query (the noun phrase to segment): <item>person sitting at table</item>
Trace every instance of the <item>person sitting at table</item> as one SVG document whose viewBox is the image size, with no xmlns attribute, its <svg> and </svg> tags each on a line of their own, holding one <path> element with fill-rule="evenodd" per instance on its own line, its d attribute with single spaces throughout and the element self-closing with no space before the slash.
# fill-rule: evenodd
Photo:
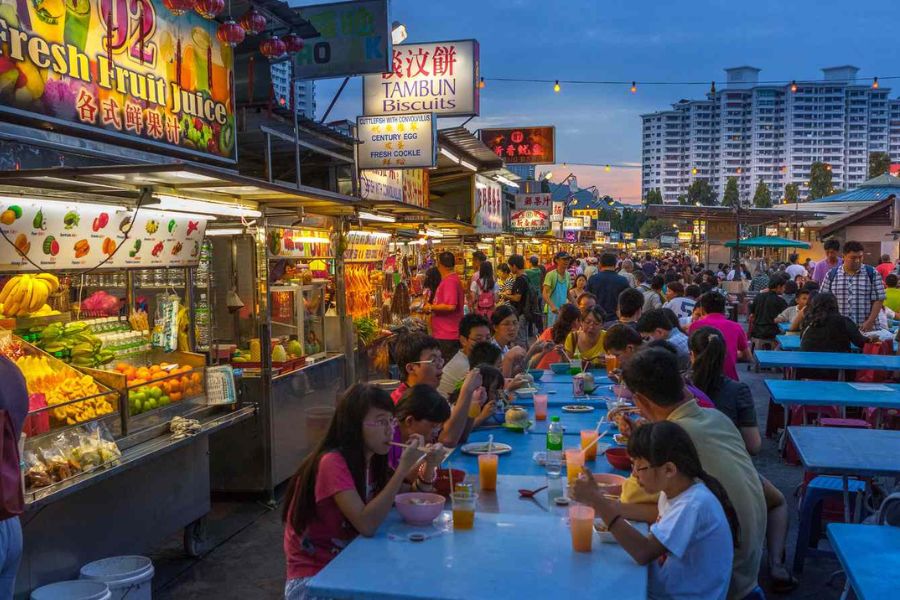
<svg viewBox="0 0 900 600">
<path fill-rule="evenodd" d="M 604 329 L 608 329 L 616 324 L 624 324 L 630 327 L 635 328 L 644 304 L 644 296 L 638 289 L 632 288 L 627 288 L 620 293 L 618 299 L 618 304 L 616 312 L 617 319 L 605 322 Z"/>
<path fill-rule="evenodd" d="M 898 282 L 900 282 L 900 278 L 898 278 L 897 274 L 891 273 L 884 280 L 886 297 L 884 302 L 884 306 L 891 309 L 896 313 L 900 312 L 900 287 L 898 287 Z"/>
<path fill-rule="evenodd" d="M 285 600 L 299 600 L 306 597 L 306 587 L 309 579 L 317 574 L 358 535 L 373 536 L 392 508 L 395 497 L 404 485 L 407 474 L 416 469 L 431 451 L 419 434 L 411 434 L 406 448 L 399 457 L 396 470 L 392 472 L 388 464 L 388 454 L 393 435 L 395 406 L 387 392 L 371 384 L 358 383 L 349 388 L 338 401 L 327 432 L 315 449 L 303 461 L 288 485 L 282 518 L 284 524 L 283 547 L 286 559 Z"/>
<path fill-rule="evenodd" d="M 583 292 L 577 299 L 576 304 L 582 315 L 582 320 L 597 304 L 597 299 L 595 295 L 589 292 Z"/>
<path fill-rule="evenodd" d="M 751 338 L 762 343 L 770 342 L 774 346 L 776 336 L 781 333 L 777 323 L 776 318 L 787 308 L 788 304 L 781 294 L 785 291 L 785 287 L 787 282 L 783 274 L 777 273 L 770 278 L 769 287 L 755 297 L 749 306 L 749 334 Z"/>
<path fill-rule="evenodd" d="M 740 539 L 740 524 L 734 507 L 723 485 L 703 468 L 696 448 L 687 432 L 675 422 L 662 421 L 643 425 L 634 432 L 628 443 L 628 452 L 634 463 L 632 472 L 647 493 L 659 494 L 658 510 L 659 516 L 646 536 L 624 519 L 617 502 L 607 498 L 586 466 L 572 487 L 572 496 L 576 501 L 593 507 L 622 548 L 640 565 L 650 565 L 648 581 L 648 598 L 725 598 L 730 584 L 736 541 Z"/>
<path fill-rule="evenodd" d="M 836 297 L 832 293 L 820 292 L 812 299 L 800 325 L 801 335 L 800 350 L 810 352 L 841 352 L 846 353 L 851 351 L 851 344 L 861 349 L 869 339 L 861 333 L 858 325 L 848 317 L 840 313 Z M 830 369 L 797 369 L 797 378 L 836 380 L 838 375 L 837 371 Z M 847 380 L 853 380 L 848 373 Z"/>
<path fill-rule="evenodd" d="M 677 319 L 671 310 L 661 308 L 650 310 L 642 314 L 637 323 L 637 331 L 646 341 L 655 340 L 666 340 L 674 346 L 677 353 L 680 370 L 687 371 L 690 367 L 690 359 L 687 336 L 677 327 Z M 667 314 L 667 310 L 671 315 Z"/>
<path fill-rule="evenodd" d="M 471 313 L 464 316 L 459 323 L 458 336 L 461 349 L 444 365 L 440 382 L 437 389 L 446 399 L 451 393 L 465 377 L 471 367 L 468 355 L 473 345 L 480 342 L 490 342 L 492 334 L 489 320 L 482 315 Z"/>
<path fill-rule="evenodd" d="M 505 377 L 510 378 L 524 371 L 526 350 L 520 346 L 515 345 L 519 323 L 519 318 L 514 308 L 508 304 L 498 306 L 493 313 L 490 320 L 493 334 L 493 343 L 501 349 L 501 369 Z"/>
<path fill-rule="evenodd" d="M 799 289 L 795 297 L 795 304 L 786 308 L 774 319 L 777 324 L 785 323 L 789 324 L 788 332 L 799 331 L 799 323 L 802 318 L 802 314 L 808 304 L 810 298 L 811 292 L 807 287 Z M 795 324 L 795 319 L 798 322 Z"/>
<path fill-rule="evenodd" d="M 691 324 L 688 331 L 691 335 L 698 327 L 707 326 L 713 327 L 721 332 L 726 345 L 726 356 L 723 369 L 725 375 L 735 380 L 739 380 L 736 366 L 737 360 L 749 361 L 751 357 L 746 335 L 742 326 L 736 322 L 730 320 L 725 316 L 726 304 L 726 297 L 716 291 L 710 291 L 703 294 L 698 301 L 696 308 L 699 312 L 700 317 Z"/>
<path fill-rule="evenodd" d="M 685 429 L 696 447 L 703 469 L 721 482 L 734 505 L 740 526 L 740 534 L 735 551 L 731 582 L 728 594 L 728 599 L 742 599 L 757 591 L 757 581 L 765 536 L 766 520 L 766 503 L 761 482 L 740 433 L 728 417 L 718 410 L 703 409 L 693 400 L 685 400 L 682 381 L 675 356 L 670 352 L 655 347 L 637 352 L 626 365 L 623 371 L 624 381 L 633 393 L 635 402 L 642 416 L 651 422 L 674 421 Z M 634 504 L 620 503 L 619 512 L 623 518 L 655 522 L 660 514 L 653 504 Z M 626 435 L 631 435 L 632 431 L 622 431 Z"/>
<path fill-rule="evenodd" d="M 460 444 L 465 443 L 471 430 L 493 420 L 500 423 L 504 421 L 504 415 L 507 405 L 503 391 L 505 382 L 502 372 L 491 364 L 485 363 L 478 363 L 472 370 L 480 374 L 481 385 L 476 390 L 470 407 L 468 424 L 459 442 Z M 449 399 L 450 405 L 455 405 L 459 397 L 463 392 L 462 388 L 452 391 Z"/>
<path fill-rule="evenodd" d="M 444 423 L 450 416 L 450 407 L 447 401 L 431 386 L 421 384 L 408 388 L 396 405 L 394 417 L 397 424 L 394 430 L 393 441 L 398 444 L 406 444 L 415 435 L 420 435 L 426 444 L 434 444 L 434 452 L 428 455 L 420 469 L 416 469 L 407 476 L 407 480 L 418 491 L 431 492 L 435 476 L 435 472 L 443 459 L 442 446 L 437 441 Z M 394 445 L 389 449 L 388 462 L 390 468 L 397 470 L 404 448 Z"/>
<path fill-rule="evenodd" d="M 569 362 L 563 355 L 563 345 L 571 332 L 579 328 L 581 315 L 576 306 L 568 303 L 559 307 L 557 319 L 552 326 L 544 331 L 529 351 L 527 358 L 532 369 L 549 369 L 551 364 L 565 362 Z"/>
<path fill-rule="evenodd" d="M 603 310 L 598 306 L 594 306 L 589 311 L 581 313 L 581 329 L 570 333 L 565 342 L 566 353 L 570 356 L 574 356 L 576 352 L 580 353 L 582 360 L 590 362 L 594 366 L 601 366 L 605 364 L 605 351 L 603 342 L 605 335 L 602 327 L 604 316 Z"/>
</svg>

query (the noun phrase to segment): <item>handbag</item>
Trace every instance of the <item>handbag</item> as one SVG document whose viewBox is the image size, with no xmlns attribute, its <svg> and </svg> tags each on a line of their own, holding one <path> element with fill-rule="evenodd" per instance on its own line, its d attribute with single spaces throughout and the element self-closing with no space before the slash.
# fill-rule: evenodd
<svg viewBox="0 0 900 600">
<path fill-rule="evenodd" d="M 885 371 L 868 369 L 861 369 L 856 372 L 855 380 L 858 382 L 880 382 L 888 380 L 891 374 L 889 371 Z M 863 354 L 884 355 L 889 355 L 893 353 L 893 340 L 885 340 L 880 342 L 867 342 L 862 349 Z"/>
</svg>

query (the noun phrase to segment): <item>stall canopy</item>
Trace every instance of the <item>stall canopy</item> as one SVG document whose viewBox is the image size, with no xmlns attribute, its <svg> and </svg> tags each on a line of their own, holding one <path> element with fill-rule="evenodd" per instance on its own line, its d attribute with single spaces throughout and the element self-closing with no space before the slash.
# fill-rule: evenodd
<svg viewBox="0 0 900 600">
<path fill-rule="evenodd" d="M 750 247 L 763 248 L 797 248 L 808 249 L 812 246 L 806 242 L 775 236 L 759 236 L 740 240 L 740 246 L 750 248 Z M 723 244 L 727 247 L 731 248 L 737 245 L 735 240 L 731 240 Z"/>
</svg>

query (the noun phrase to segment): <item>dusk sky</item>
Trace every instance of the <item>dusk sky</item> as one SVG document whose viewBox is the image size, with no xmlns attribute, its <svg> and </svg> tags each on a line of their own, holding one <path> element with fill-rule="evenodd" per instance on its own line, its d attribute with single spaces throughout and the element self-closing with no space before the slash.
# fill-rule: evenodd
<svg viewBox="0 0 900 600">
<path fill-rule="evenodd" d="M 882 86 L 900 88 L 900 82 L 885 79 L 900 74 L 896 61 L 896 28 L 886 3 L 864 0 L 854 2 L 761 0 L 750 3 L 703 0 L 674 3 L 663 2 L 564 0 L 392 0 L 392 18 L 407 25 L 408 43 L 473 38 L 480 42 L 482 75 L 489 81 L 482 91 L 481 117 L 471 120 L 467 128 L 510 125 L 556 125 L 558 160 L 572 163 L 631 164 L 638 168 L 614 168 L 607 174 L 602 167 L 552 166 L 555 181 L 574 171 L 581 186 L 597 185 L 602 192 L 627 202 L 640 201 L 640 114 L 666 108 L 681 98 L 701 98 L 714 78 L 722 86 L 725 67 L 749 65 L 761 68 L 760 80 L 821 79 L 821 67 L 849 64 L 858 66 L 866 82 L 878 75 Z M 563 84 L 560 94 L 552 92 L 552 84 L 491 82 L 490 77 L 562 80 L 637 80 L 638 91 L 633 95 L 626 86 Z M 361 78 L 352 79 L 328 119 L 353 119 L 361 113 Z M 332 98 L 341 80 L 317 81 L 319 118 Z M 703 85 L 642 86 L 641 81 L 705 81 Z M 441 119 L 441 128 L 460 124 L 463 119 Z"/>
</svg>

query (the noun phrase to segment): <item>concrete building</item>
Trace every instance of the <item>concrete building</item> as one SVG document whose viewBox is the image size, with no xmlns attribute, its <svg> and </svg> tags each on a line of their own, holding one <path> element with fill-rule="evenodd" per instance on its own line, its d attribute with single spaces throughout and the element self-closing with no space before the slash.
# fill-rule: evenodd
<svg viewBox="0 0 900 600">
<path fill-rule="evenodd" d="M 665 203 L 676 203 L 695 179 L 707 179 L 722 197 L 728 177 L 736 177 L 742 200 L 750 201 L 760 181 L 767 184 L 774 200 L 780 198 L 787 183 L 798 183 L 804 199 L 811 163 L 819 161 L 830 165 L 835 189 L 847 189 L 857 186 L 868 178 L 868 153 L 879 151 L 889 152 L 894 160 L 900 159 L 900 99 L 889 100 L 890 89 L 857 79 L 858 68 L 851 66 L 824 68 L 822 80 L 782 85 L 759 84 L 759 68 L 744 66 L 726 69 L 727 81 L 724 89 L 710 91 L 703 100 L 682 100 L 672 105 L 672 109 L 642 115 L 642 197 L 651 189 L 660 189 Z"/>
<path fill-rule="evenodd" d="M 290 101 L 290 87 L 292 72 L 292 66 L 289 60 L 271 65 L 271 72 L 272 84 L 276 101 L 283 106 L 287 106 Z M 316 119 L 315 84 L 314 80 L 304 80 L 297 82 L 296 89 L 297 110 L 299 114 L 311 119 Z"/>
</svg>

